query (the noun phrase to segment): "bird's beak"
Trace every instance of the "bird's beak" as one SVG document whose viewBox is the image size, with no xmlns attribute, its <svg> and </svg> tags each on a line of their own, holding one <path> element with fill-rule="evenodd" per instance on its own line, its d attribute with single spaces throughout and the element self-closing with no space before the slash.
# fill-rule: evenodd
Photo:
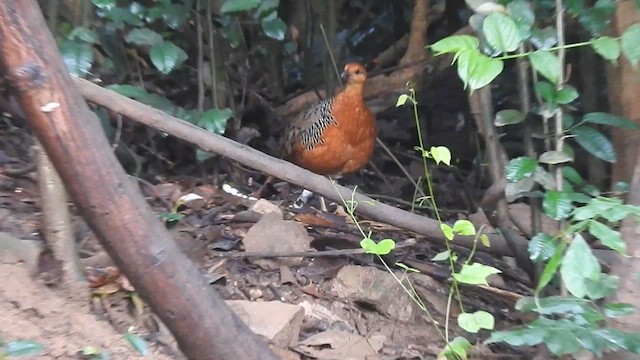
<svg viewBox="0 0 640 360">
<path fill-rule="evenodd" d="M 349 76 L 347 72 L 345 71 L 343 71 L 340 75 L 341 79 L 346 81 L 347 80 Z"/>
</svg>

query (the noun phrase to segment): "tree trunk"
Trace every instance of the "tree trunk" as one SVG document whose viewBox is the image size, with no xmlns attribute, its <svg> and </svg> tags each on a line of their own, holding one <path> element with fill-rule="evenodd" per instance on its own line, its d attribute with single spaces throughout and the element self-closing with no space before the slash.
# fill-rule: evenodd
<svg viewBox="0 0 640 360">
<path fill-rule="evenodd" d="M 0 63 L 16 94 L 30 124 L 66 186 L 70 196 L 101 242 L 119 267 L 175 336 L 182 351 L 189 359 L 277 359 L 268 349 L 228 307 L 210 287 L 195 265 L 188 260 L 150 209 L 118 163 L 105 137 L 97 118 L 89 109 L 74 85 L 55 46 L 55 41 L 48 28 L 35 0 L 0 1 Z"/>
<path fill-rule="evenodd" d="M 637 101 L 637 97 L 640 92 L 640 73 L 632 68 L 627 59 L 621 56 L 618 67 L 609 66 L 609 89 L 611 108 L 611 112 L 617 115 L 625 117 L 640 125 L 640 102 Z M 630 181 L 635 164 L 640 144 L 640 131 L 627 129 L 613 129 L 612 134 L 614 145 L 617 155 L 617 161 L 613 166 L 612 184 L 618 181 Z M 633 0 L 617 2 L 617 7 L 612 26 L 613 36 L 619 36 L 631 25 L 640 21 L 640 17 Z"/>
<path fill-rule="evenodd" d="M 640 334 L 640 289 L 637 275 L 640 271 L 640 229 L 637 217 L 630 217 L 622 222 L 621 230 L 622 236 L 628 247 L 627 251 L 628 257 L 618 256 L 618 261 L 613 261 L 612 272 L 620 278 L 619 288 L 612 301 L 633 304 L 637 311 L 627 316 L 615 318 L 612 325 L 621 330 Z M 612 113 L 626 117 L 636 123 L 640 124 L 640 103 L 636 100 L 640 90 L 640 73 L 632 68 L 626 58 L 621 58 L 619 67 L 610 66 L 608 74 L 611 109 Z M 631 181 L 630 193 L 627 200 L 631 204 L 640 205 L 640 162 L 636 160 L 640 154 L 640 131 L 625 129 L 615 129 L 612 133 L 615 148 L 618 156 L 617 161 L 613 166 L 613 183 L 620 181 Z M 613 29 L 614 36 L 620 36 L 632 23 L 637 23 L 640 18 L 633 1 L 623 1 L 617 3 L 617 8 L 614 16 Z M 606 359 L 627 359 L 636 358 L 638 356 L 624 352 L 604 355 Z"/>
<path fill-rule="evenodd" d="M 612 325 L 621 330 L 634 333 L 640 333 L 640 289 L 638 281 L 638 274 L 640 274 L 640 243 L 638 240 L 640 237 L 640 227 L 639 218 L 632 216 L 623 221 L 621 227 L 621 232 L 623 239 L 627 245 L 627 253 L 630 257 L 624 257 L 616 254 L 617 260 L 612 262 L 612 272 L 616 275 L 620 277 L 619 289 L 611 301 L 631 304 L 636 308 L 635 312 L 629 315 L 613 319 Z M 628 202 L 634 205 L 640 205 L 640 162 L 636 162 L 631 183 L 631 187 Z M 613 354 L 609 354 L 606 359 L 627 359 L 638 358 L 633 355 L 623 352 Z M 639 152 L 632 155 L 635 157 L 640 156 Z"/>
</svg>

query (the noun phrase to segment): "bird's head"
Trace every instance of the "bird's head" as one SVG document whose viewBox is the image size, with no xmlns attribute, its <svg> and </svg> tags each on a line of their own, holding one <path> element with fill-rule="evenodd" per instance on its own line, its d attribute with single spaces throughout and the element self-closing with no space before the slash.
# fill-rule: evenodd
<svg viewBox="0 0 640 360">
<path fill-rule="evenodd" d="M 349 63 L 345 65 L 344 70 L 341 75 L 345 79 L 347 80 L 347 84 L 362 84 L 366 81 L 367 77 L 367 73 L 365 68 L 362 64 L 356 63 Z"/>
</svg>

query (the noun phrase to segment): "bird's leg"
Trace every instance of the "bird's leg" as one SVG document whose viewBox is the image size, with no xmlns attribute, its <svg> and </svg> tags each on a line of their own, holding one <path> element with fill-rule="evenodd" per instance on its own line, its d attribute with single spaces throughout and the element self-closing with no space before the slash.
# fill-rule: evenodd
<svg viewBox="0 0 640 360">
<path fill-rule="evenodd" d="M 299 209 L 303 207 L 307 202 L 309 198 L 314 194 L 310 191 L 306 189 L 303 189 L 302 194 L 298 197 L 294 203 L 294 207 L 295 209 Z"/>
<path fill-rule="evenodd" d="M 303 189 L 303 191 L 301 195 L 297 198 L 293 205 L 295 209 L 299 209 L 303 207 L 307 202 L 309 198 L 314 194 L 310 191 L 306 189 Z M 322 196 L 319 197 L 321 207 L 321 211 L 328 212 L 328 207 L 327 209 L 325 198 Z"/>
<path fill-rule="evenodd" d="M 320 196 L 321 211 L 326 212 L 328 212 L 328 207 L 327 209 L 325 198 L 322 196 Z"/>
</svg>

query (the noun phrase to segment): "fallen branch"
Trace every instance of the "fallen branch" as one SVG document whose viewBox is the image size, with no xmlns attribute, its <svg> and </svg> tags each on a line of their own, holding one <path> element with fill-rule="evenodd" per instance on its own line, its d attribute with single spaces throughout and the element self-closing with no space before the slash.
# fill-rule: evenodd
<svg viewBox="0 0 640 360">
<path fill-rule="evenodd" d="M 124 115 L 133 120 L 161 131 L 193 144 L 206 151 L 213 152 L 270 175 L 301 186 L 335 201 L 340 202 L 338 194 L 347 199 L 351 198 L 352 190 L 333 183 L 325 177 L 313 173 L 283 160 L 278 159 L 219 135 L 211 133 L 185 121 L 169 115 L 159 110 L 123 96 L 82 79 L 74 79 L 83 97 L 90 101 Z M 355 194 L 354 200 L 358 202 L 357 212 L 378 221 L 393 225 L 425 236 L 430 240 L 444 242 L 445 238 L 437 221 L 381 203 L 360 194 Z M 510 255 L 511 252 L 502 236 L 490 235 L 491 249 L 480 246 L 480 250 L 487 251 L 501 255 Z M 474 238 L 469 236 L 457 236 L 452 243 L 469 248 L 473 246 Z"/>
</svg>

